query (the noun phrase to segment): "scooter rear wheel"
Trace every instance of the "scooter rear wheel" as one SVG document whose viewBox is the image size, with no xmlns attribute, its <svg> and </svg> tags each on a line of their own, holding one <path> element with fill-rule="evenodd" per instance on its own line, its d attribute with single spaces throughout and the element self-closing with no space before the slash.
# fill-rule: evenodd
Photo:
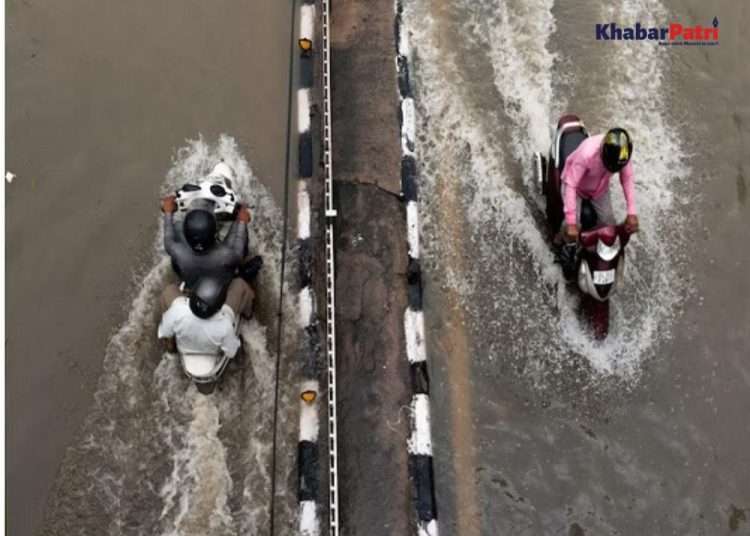
<svg viewBox="0 0 750 536">
<path fill-rule="evenodd" d="M 595 340 L 602 340 L 607 337 L 609 329 L 609 318 L 610 314 L 609 307 L 609 300 L 604 301 L 600 301 L 588 296 L 583 296 L 581 305 L 582 307 L 582 317 L 591 327 Z"/>
<path fill-rule="evenodd" d="M 590 319 L 595 339 L 602 340 L 607 337 L 609 329 L 609 300 L 601 301 L 591 299 L 592 303 L 590 309 Z"/>
</svg>

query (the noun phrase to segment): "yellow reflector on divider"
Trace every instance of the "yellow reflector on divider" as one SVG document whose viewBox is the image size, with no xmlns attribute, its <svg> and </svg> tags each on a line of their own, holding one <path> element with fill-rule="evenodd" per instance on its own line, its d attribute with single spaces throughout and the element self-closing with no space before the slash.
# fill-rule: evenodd
<svg viewBox="0 0 750 536">
<path fill-rule="evenodd" d="M 306 38 L 300 38 L 298 41 L 299 48 L 303 51 L 306 52 L 310 51 L 312 48 L 312 42 L 310 39 Z"/>
<path fill-rule="evenodd" d="M 304 391 L 301 395 L 302 400 L 307 403 L 310 404 L 314 402 L 316 398 L 317 394 L 316 392 L 311 390 L 306 390 L 308 391 Z"/>
</svg>

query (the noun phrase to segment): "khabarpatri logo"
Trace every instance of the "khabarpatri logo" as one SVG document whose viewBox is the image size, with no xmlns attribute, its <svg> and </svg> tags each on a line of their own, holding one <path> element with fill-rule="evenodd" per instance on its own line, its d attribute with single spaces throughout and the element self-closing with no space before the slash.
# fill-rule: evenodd
<svg viewBox="0 0 750 536">
<path fill-rule="evenodd" d="M 656 42 L 661 45 L 717 45 L 719 41 L 719 19 L 715 16 L 710 26 L 694 25 L 684 25 L 678 22 L 671 22 L 664 26 L 645 26 L 638 22 L 633 26 L 621 26 L 614 22 L 596 24 L 596 40 L 601 41 L 647 41 Z"/>
</svg>

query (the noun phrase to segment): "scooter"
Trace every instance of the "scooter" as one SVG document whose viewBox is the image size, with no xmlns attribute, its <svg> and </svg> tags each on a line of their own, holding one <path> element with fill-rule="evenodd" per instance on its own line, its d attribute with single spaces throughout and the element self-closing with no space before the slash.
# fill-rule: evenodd
<svg viewBox="0 0 750 536">
<path fill-rule="evenodd" d="M 562 244 L 556 252 L 562 265 L 566 280 L 575 280 L 579 289 L 583 294 L 583 313 L 589 317 L 596 339 L 605 339 L 609 330 L 609 299 L 623 284 L 625 269 L 625 248 L 631 235 L 623 225 L 599 225 L 594 207 L 589 200 L 582 200 L 580 221 L 581 227 L 578 243 Z M 589 135 L 579 116 L 568 114 L 560 118 L 547 158 L 540 153 L 534 153 L 534 163 L 536 182 L 546 201 L 546 219 L 553 236 L 560 230 L 564 219 L 563 202 L 561 191 L 561 178 L 566 159 Z"/>
<path fill-rule="evenodd" d="M 178 208 L 178 212 L 185 213 L 193 209 L 213 210 L 219 227 L 218 232 L 220 237 L 224 237 L 240 205 L 240 201 L 232 185 L 234 175 L 232 170 L 225 162 L 220 162 L 215 166 L 210 174 L 202 180 L 196 183 L 187 183 L 181 186 L 175 193 Z M 220 351 L 215 354 L 202 354 L 181 352 L 178 347 L 179 359 L 184 372 L 195 384 L 199 392 L 206 394 L 212 393 L 232 358 Z M 235 332 L 239 334 L 240 319 L 238 314 L 235 323 Z"/>
</svg>

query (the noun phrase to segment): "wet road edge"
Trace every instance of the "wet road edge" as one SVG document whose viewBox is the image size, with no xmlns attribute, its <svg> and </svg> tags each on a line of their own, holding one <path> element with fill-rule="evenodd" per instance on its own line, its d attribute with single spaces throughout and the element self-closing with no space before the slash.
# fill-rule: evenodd
<svg viewBox="0 0 750 536">
<path fill-rule="evenodd" d="M 406 207 L 408 250 L 408 306 L 404 314 L 404 326 L 407 342 L 407 357 L 409 362 L 412 394 L 411 411 L 411 436 L 408 443 L 409 459 L 409 472 L 412 485 L 419 535 L 437 536 L 438 530 L 431 432 L 430 405 L 430 383 L 425 340 L 420 257 L 419 202 L 417 175 L 418 166 L 415 151 L 416 121 L 414 100 L 409 73 L 410 48 L 407 34 L 402 24 L 403 6 L 402 0 L 395 0 L 396 17 L 395 21 L 396 59 L 399 95 L 399 120 L 401 136 L 401 188 Z"/>
<path fill-rule="evenodd" d="M 401 194 L 401 161 L 396 70 L 394 66 L 394 0 L 376 0 L 364 3 L 353 0 L 335 0 L 331 2 L 332 135 L 336 229 L 336 335 L 338 379 L 339 487 L 340 533 L 349 535 L 408 534 L 417 533 L 409 471 L 407 444 L 410 434 L 411 385 L 403 316 L 408 306 L 408 252 L 405 202 Z"/>
</svg>

